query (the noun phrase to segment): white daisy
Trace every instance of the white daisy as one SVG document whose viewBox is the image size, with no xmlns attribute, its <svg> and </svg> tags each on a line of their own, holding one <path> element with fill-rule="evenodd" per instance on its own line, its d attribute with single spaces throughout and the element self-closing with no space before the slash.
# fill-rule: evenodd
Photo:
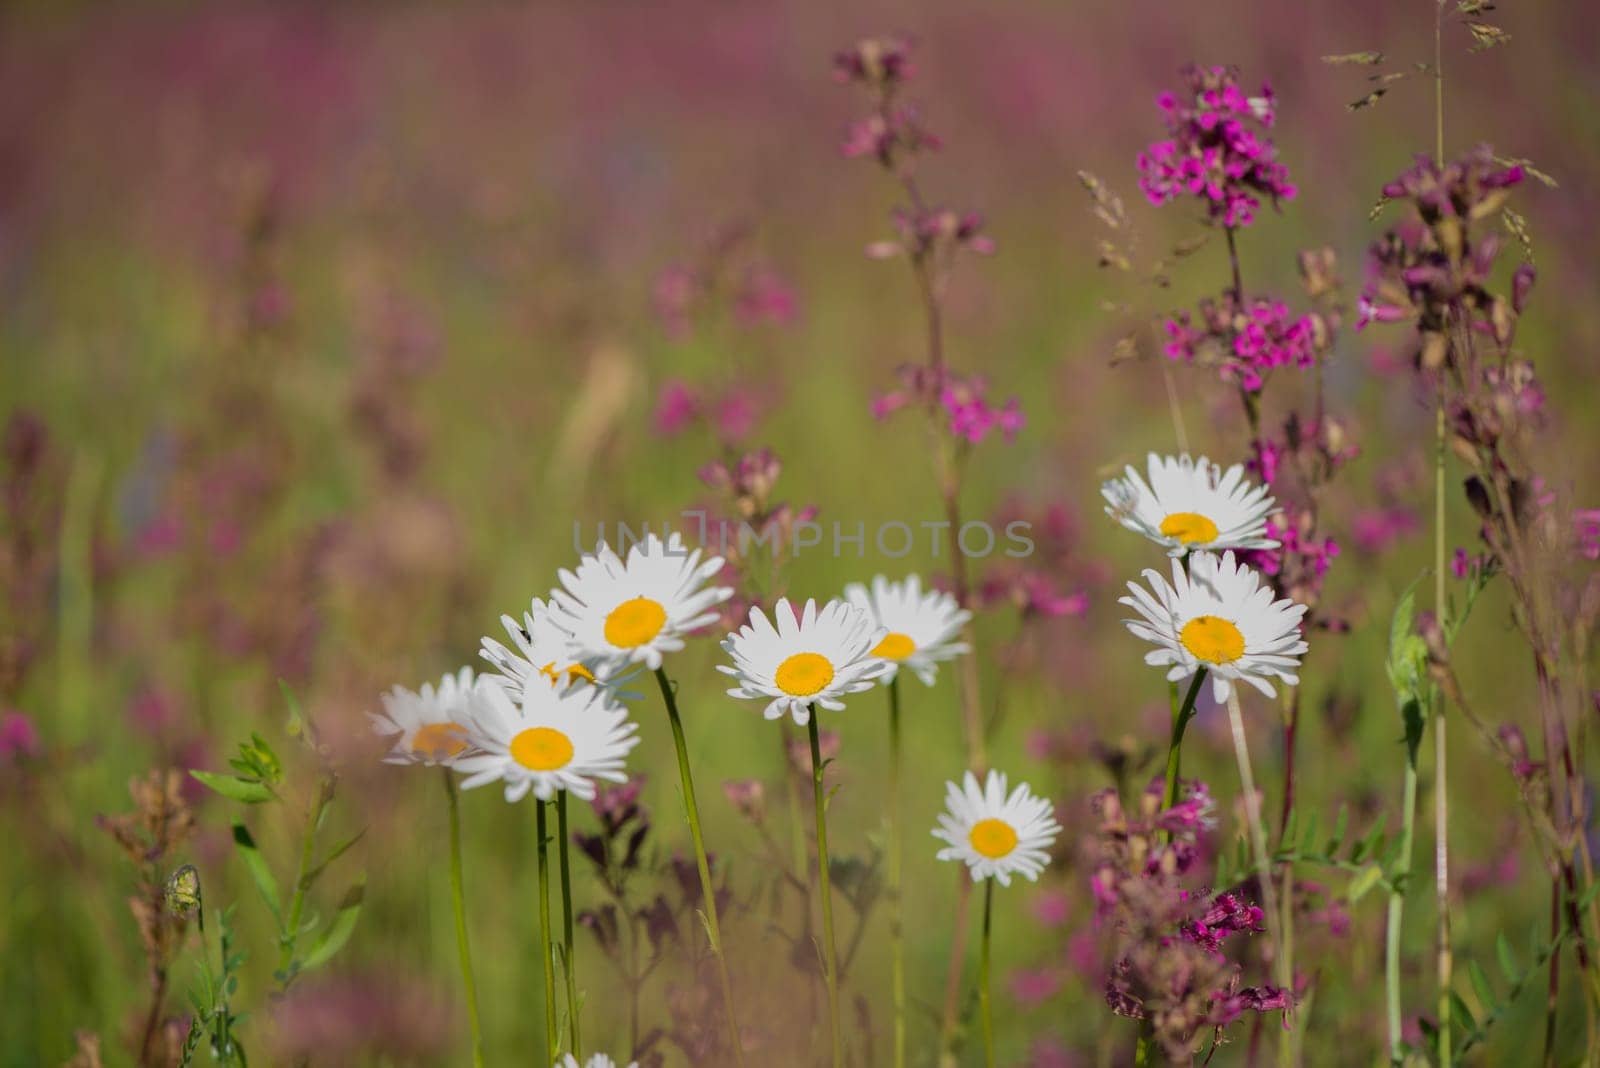
<svg viewBox="0 0 1600 1068">
<path fill-rule="evenodd" d="M 580 1063 L 572 1053 L 565 1053 L 561 1059 L 556 1062 L 553 1068 L 617 1068 L 616 1063 L 608 1055 L 596 1053 L 590 1056 L 586 1062 Z M 638 1068 L 637 1062 L 631 1062 L 626 1068 Z"/>
<path fill-rule="evenodd" d="M 718 617 L 711 609 L 732 596 L 732 588 L 705 585 L 724 566 L 721 558 L 702 559 L 701 550 L 689 550 L 676 532 L 666 542 L 652 533 L 630 549 L 625 561 L 603 543 L 595 554 L 585 555 L 575 571 L 559 571 L 562 588 L 554 590 L 549 608 L 553 623 L 571 635 L 579 652 L 615 666 L 641 662 L 652 671 L 661 666 L 663 654 L 684 648 L 684 635 L 710 623 Z"/>
<path fill-rule="evenodd" d="M 569 634 L 556 624 L 545 601 L 535 597 L 520 622 L 510 615 L 503 615 L 500 620 L 515 648 L 511 648 L 490 637 L 482 638 L 480 655 L 497 669 L 512 697 L 519 697 L 530 680 L 537 679 L 541 685 L 550 685 L 562 679 L 597 682 L 596 669 L 601 667 L 600 658 L 592 655 L 586 656 Z M 605 685 L 612 686 L 622 680 L 614 674 L 604 678 Z"/>
<path fill-rule="evenodd" d="M 1035 881 L 1049 860 L 1048 849 L 1062 828 L 1055 819 L 1050 801 L 1032 795 L 1027 784 L 1020 784 L 1007 795 L 1007 777 L 991 769 L 981 789 L 976 775 L 967 771 L 962 786 L 948 781 L 946 811 L 939 816 L 939 826 L 931 833 L 948 845 L 936 854 L 939 860 L 958 860 L 967 864 L 974 882 L 993 876 L 1003 886 L 1009 886 L 1013 873 Z"/>
<path fill-rule="evenodd" d="M 871 651 L 885 636 L 866 612 L 835 598 L 819 611 L 814 600 L 808 600 L 798 621 L 788 599 L 780 599 L 774 608 L 775 626 L 757 606 L 750 609 L 750 622 L 724 639 L 722 646 L 733 659 L 733 665 L 718 665 L 718 670 L 737 678 L 739 685 L 726 691 L 737 698 L 769 700 L 764 712 L 766 719 L 780 719 L 787 711 L 799 725 L 808 723 L 812 704 L 835 711 L 845 707 L 839 697 L 868 689 L 890 669 L 891 662 L 872 655 Z"/>
<path fill-rule="evenodd" d="M 1147 664 L 1170 667 L 1168 681 L 1184 680 L 1203 667 L 1211 673 L 1216 701 L 1226 701 L 1232 679 L 1243 681 L 1271 697 L 1275 692 L 1269 678 L 1276 677 L 1294 686 L 1300 658 L 1308 648 L 1299 630 L 1306 607 L 1287 599 L 1273 601 L 1271 589 L 1252 568 L 1237 562 L 1232 551 L 1219 556 L 1202 552 L 1189 555 L 1186 571 L 1181 561 L 1172 561 L 1172 584 L 1151 568 L 1142 572 L 1151 588 L 1129 582 L 1130 596 L 1119 600 L 1143 617 L 1124 621 L 1131 632 L 1158 646 L 1145 657 Z"/>
<path fill-rule="evenodd" d="M 1196 550 L 1260 549 L 1277 547 L 1278 542 L 1266 537 L 1266 521 L 1275 506 L 1266 486 L 1254 486 L 1245 479 L 1243 464 L 1235 464 L 1225 470 L 1205 457 L 1193 461 L 1187 454 L 1165 458 L 1152 453 L 1148 456 L 1148 484 L 1130 464 L 1123 477 L 1105 482 L 1102 488 L 1107 514 L 1128 528 L 1166 547 L 1172 557 Z"/>
<path fill-rule="evenodd" d="M 492 677 L 481 680 L 465 714 L 470 740 L 477 751 L 455 760 L 454 767 L 467 776 L 461 784 L 464 790 L 499 780 L 504 782 L 507 801 L 519 801 L 531 790 L 539 800 L 549 800 L 562 788 L 585 800 L 594 799 L 596 779 L 625 783 L 624 759 L 638 742 L 637 727 L 605 688 L 562 680 L 551 686 L 529 686 L 516 696 Z"/>
<path fill-rule="evenodd" d="M 967 645 L 954 639 L 972 616 L 948 593 L 931 590 L 923 592 L 918 575 L 910 575 L 902 582 L 894 584 L 881 575 L 874 578 L 870 590 L 861 583 L 849 584 L 844 591 L 845 598 L 888 632 L 871 650 L 871 654 L 890 662 L 890 669 L 881 677 L 884 682 L 893 681 L 902 665 L 913 672 L 926 685 L 933 685 L 938 662 L 951 659 L 968 651 Z"/>
<path fill-rule="evenodd" d="M 464 725 L 468 702 L 475 686 L 474 673 L 470 667 L 463 667 L 457 673 L 444 676 L 436 686 L 426 682 L 416 693 L 397 686 L 382 697 L 383 713 L 368 714 L 374 730 L 377 734 L 394 737 L 394 744 L 384 762 L 396 764 L 451 764 L 469 749 L 468 731 Z"/>
</svg>

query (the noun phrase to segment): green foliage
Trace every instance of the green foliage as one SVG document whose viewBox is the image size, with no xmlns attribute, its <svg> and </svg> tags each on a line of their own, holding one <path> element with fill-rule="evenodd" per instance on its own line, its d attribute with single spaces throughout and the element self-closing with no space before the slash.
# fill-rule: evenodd
<svg viewBox="0 0 1600 1068">
<path fill-rule="evenodd" d="M 1341 805 L 1332 834 L 1326 840 L 1319 840 L 1319 824 L 1314 812 L 1302 822 L 1299 810 L 1291 811 L 1276 847 L 1268 852 L 1274 866 L 1288 863 L 1320 866 L 1348 873 L 1352 876 L 1345 892 L 1345 899 L 1353 905 L 1375 887 L 1393 889 L 1396 876 L 1394 870 L 1400 851 L 1400 840 L 1387 834 L 1382 820 L 1371 827 L 1365 835 L 1352 841 L 1348 838 L 1349 812 Z M 1234 853 L 1219 854 L 1216 881 L 1217 886 L 1230 886 L 1255 870 L 1246 842 L 1241 838 L 1236 840 Z"/>
<path fill-rule="evenodd" d="M 235 1032 L 247 1015 L 233 1011 L 232 1000 L 239 989 L 239 973 L 247 959 L 247 954 L 235 947 L 232 920 L 234 910 L 232 906 L 221 912 L 217 926 L 219 930 L 219 969 L 214 972 L 204 954 L 197 966 L 198 985 L 188 993 L 193 1016 L 182 1049 L 180 1068 L 189 1068 L 203 1040 L 207 1043 L 213 1061 L 220 1065 L 247 1068 L 248 1058 Z"/>
<path fill-rule="evenodd" d="M 1425 642 L 1415 631 L 1415 580 L 1400 599 L 1391 620 L 1388 657 L 1386 669 L 1403 724 L 1408 764 L 1415 769 L 1425 722 L 1425 713 L 1431 704 L 1433 689 L 1428 680 L 1428 650 Z"/>
</svg>

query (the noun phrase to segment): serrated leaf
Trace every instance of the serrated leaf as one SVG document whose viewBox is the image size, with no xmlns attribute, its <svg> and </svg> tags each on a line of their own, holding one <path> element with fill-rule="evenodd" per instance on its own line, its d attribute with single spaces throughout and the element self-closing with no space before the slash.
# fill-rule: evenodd
<svg viewBox="0 0 1600 1068">
<path fill-rule="evenodd" d="M 349 889 L 341 900 L 338 911 L 332 923 L 314 942 L 310 951 L 299 963 L 299 971 L 306 971 L 316 968 L 326 963 L 342 948 L 352 935 L 363 904 L 365 881 L 364 875 Z"/>
<path fill-rule="evenodd" d="M 261 782 L 223 774 L 191 769 L 189 773 L 194 779 L 211 790 L 229 799 L 248 804 L 257 804 L 273 800 L 275 795 L 267 785 Z"/>
<path fill-rule="evenodd" d="M 1321 57 L 1322 62 L 1335 66 L 1346 65 L 1353 65 L 1374 66 L 1382 63 L 1385 57 L 1382 52 L 1374 50 L 1341 54 L 1325 55 Z"/>
<path fill-rule="evenodd" d="M 233 841 L 251 876 L 252 880 L 275 919 L 281 923 L 281 908 L 275 878 L 248 829 L 242 822 L 235 821 L 232 826 Z"/>
</svg>

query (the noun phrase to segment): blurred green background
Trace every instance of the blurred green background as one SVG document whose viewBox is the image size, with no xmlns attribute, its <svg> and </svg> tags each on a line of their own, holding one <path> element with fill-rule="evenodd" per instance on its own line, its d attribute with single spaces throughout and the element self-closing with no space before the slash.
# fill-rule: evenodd
<svg viewBox="0 0 1600 1068">
<path fill-rule="evenodd" d="M 845 527 L 940 517 L 921 427 L 868 414 L 900 363 L 921 359 L 921 315 L 903 264 L 868 261 L 862 248 L 887 235 L 894 190 L 869 164 L 840 159 L 835 145 L 861 101 L 829 79 L 829 55 L 865 33 L 907 31 L 919 40 L 916 96 L 947 144 L 924 171 L 934 200 L 983 212 L 999 253 L 962 262 L 949 290 L 949 360 L 1023 402 L 1029 425 L 1015 442 L 975 450 L 962 507 L 986 517 L 1012 499 L 1066 508 L 1075 533 L 1058 577 L 1090 604 L 1083 617 L 1026 625 L 1000 611 L 981 620 L 983 694 L 997 720 L 993 759 L 1059 802 L 1067 825 L 1062 862 L 1043 884 L 1006 891 L 998 921 L 998 1018 L 1004 1063 L 1096 1064 L 1127 1058 L 1133 1034 L 1076 964 L 1093 934 L 1084 872 L 1070 861 L 1090 823 L 1082 800 L 1109 781 L 1087 754 L 1091 741 L 1164 741 L 1165 689 L 1121 624 L 1116 590 L 1155 554 L 1098 515 L 1101 474 L 1175 442 L 1157 357 L 1111 364 L 1112 345 L 1139 322 L 1222 286 L 1226 262 L 1215 242 L 1177 265 L 1162 292 L 1096 268 L 1097 226 L 1075 172 L 1093 171 L 1125 197 L 1148 259 L 1200 230 L 1187 207 L 1149 210 L 1134 187 L 1133 155 L 1161 131 L 1153 101 L 1187 60 L 1233 64 L 1280 95 L 1278 141 L 1301 195 L 1244 234 L 1245 281 L 1301 305 L 1293 253 L 1333 246 L 1352 302 L 1379 186 L 1433 142 L 1428 85 L 1413 75 L 1361 112 L 1364 70 L 1324 66 L 1320 55 L 1379 48 L 1402 70 L 1431 53 L 1431 4 L 920 3 L 586 4 L 21 4 L 0 15 L 0 417 L 35 419 L 46 444 L 11 505 L 0 705 L 29 717 L 38 744 L 2 758 L 0 1064 L 55 1064 L 72 1055 L 76 1029 L 100 1032 L 109 1064 L 122 1064 L 149 990 L 127 899 L 134 875 L 94 817 L 128 809 L 126 781 L 152 767 L 218 767 L 251 729 L 282 740 L 284 679 L 332 737 L 360 740 L 379 693 L 476 661 L 476 643 L 574 561 L 572 522 L 666 521 L 706 494 L 695 471 L 721 449 L 705 426 L 664 437 L 652 425 L 657 394 L 668 381 L 744 389 L 758 413 L 742 445 L 773 447 L 785 460 L 779 495 Z M 1600 68 L 1587 4 L 1507 5 L 1508 46 L 1473 56 L 1459 27 L 1446 45 L 1447 142 L 1531 158 L 1561 184 L 1521 191 L 1541 278 L 1520 338 L 1553 399 L 1540 470 L 1580 506 L 1600 504 L 1593 405 L 1600 302 L 1593 246 Z M 1361 447 L 1326 512 L 1343 545 L 1324 603 L 1354 624 L 1349 635 L 1314 637 L 1306 669 L 1301 798 L 1328 822 L 1343 803 L 1364 823 L 1396 809 L 1402 756 L 1381 660 L 1395 597 L 1427 565 L 1426 412 L 1405 376 L 1379 373 L 1402 337 L 1345 331 L 1328 370 L 1330 397 Z M 327 1045 L 315 1063 L 463 1063 L 440 792 L 434 776 L 349 760 L 334 820 L 370 831 L 330 880 L 368 871 L 367 906 L 352 944 L 316 982 L 351 1018 L 347 1047 Z M 526 1063 L 542 1039 L 528 811 L 484 790 L 465 796 L 468 889 L 491 1063 Z M 950 672 L 930 691 L 908 686 L 908 875 L 914 1050 L 932 1043 L 955 888 L 925 835 L 964 756 Z M 1543 920 L 1547 883 L 1518 836 L 1514 788 L 1473 737 L 1454 735 L 1460 956 L 1491 956 L 1494 933 Z M 721 780 L 779 775 L 777 728 L 725 695 L 708 639 L 675 658 L 711 841 L 743 896 L 769 878 L 758 839 L 720 794 Z M 1300 958 L 1317 985 L 1305 1055 L 1310 1063 L 1374 1063 L 1381 1045 L 1381 907 L 1375 894 L 1357 905 L 1348 935 L 1307 932 Z M 270 1051 L 270 931 L 226 837 L 235 806 L 201 797 L 198 833 L 179 857 L 200 865 L 209 903 L 239 900 L 251 1042 Z M 885 743 L 881 697 L 873 692 L 824 724 L 843 732 L 836 848 L 860 853 L 880 824 Z M 1506 603 L 1492 590 L 1473 619 L 1464 674 L 1498 721 L 1531 715 L 1528 658 L 1505 655 Z M 774 936 L 754 909 L 727 922 L 732 966 L 751 1019 L 780 1018 L 802 980 L 773 970 Z M 1245 439 L 1230 395 L 1209 373 L 1177 369 L 1180 404 L 1197 452 L 1242 460 Z M 685 849 L 661 709 L 643 701 L 638 751 L 660 850 Z M 947 568 L 920 544 L 909 560 L 803 554 L 786 576 L 793 594 L 829 597 L 851 579 Z M 603 959 L 581 931 L 589 1042 L 622 1055 L 626 1025 Z M 1410 1015 L 1431 1002 L 1431 900 L 1417 894 L 1409 912 Z M 878 915 L 848 985 L 886 1022 L 888 954 Z M 1198 722 L 1185 766 L 1237 794 L 1220 716 Z M 662 274 L 679 265 L 716 280 L 679 329 L 659 314 Z M 1541 1025 L 1533 994 L 1497 1030 L 1482 1063 L 1512 1063 Z M 773 277 L 794 307 L 750 321 L 729 294 L 748 277 Z M 1270 810 L 1281 775 L 1272 708 L 1248 708 Z M 277 868 L 292 865 L 291 806 L 254 828 Z M 1014 997 L 1012 968 L 1057 976 L 1045 997 Z M 646 1016 L 665 1022 L 670 965 L 647 998 Z M 1451 545 L 1473 546 L 1472 519 L 1452 502 Z M 173 969 L 174 1012 L 190 979 L 194 941 Z M 1062 894 L 1071 920 L 1044 927 L 1036 912 Z M 1564 1049 L 1582 1049 L 1577 1008 L 1562 1017 Z M 1377 516 L 1392 534 L 1364 545 L 1358 531 Z M 782 1049 L 768 1063 L 808 1063 L 802 1050 Z M 598 900 L 580 864 L 577 897 Z"/>
</svg>

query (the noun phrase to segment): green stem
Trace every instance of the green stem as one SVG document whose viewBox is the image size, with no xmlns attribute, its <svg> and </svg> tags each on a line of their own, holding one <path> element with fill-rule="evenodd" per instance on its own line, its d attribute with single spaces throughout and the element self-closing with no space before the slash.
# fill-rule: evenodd
<svg viewBox="0 0 1600 1068">
<path fill-rule="evenodd" d="M 301 930 L 306 891 L 308 887 L 308 873 L 313 865 L 316 835 L 333 794 L 333 781 L 324 775 L 318 782 L 317 795 L 310 812 L 303 838 L 300 857 L 287 916 L 279 936 L 280 951 L 277 972 L 280 994 L 286 992 L 296 977 L 294 956 L 297 941 Z"/>
<path fill-rule="evenodd" d="M 985 1051 L 985 1063 L 988 1068 L 994 1068 L 996 1061 L 995 1057 L 990 990 L 992 903 L 994 878 L 985 879 L 984 901 L 981 934 L 979 991 L 980 1011 Z"/>
<path fill-rule="evenodd" d="M 1293 997 L 1292 977 L 1283 971 L 1287 961 L 1282 951 L 1282 935 L 1278 928 L 1281 918 L 1278 908 L 1260 800 L 1256 790 L 1238 695 L 1238 682 L 1230 686 L 1227 702 L 1231 728 L 1245 806 L 1249 833 L 1269 938 L 1273 947 L 1274 970 L 1277 983 Z"/>
<path fill-rule="evenodd" d="M 688 758 L 686 741 L 672 685 L 662 668 L 657 668 L 655 673 L 671 726 L 684 798 L 686 815 L 695 852 L 705 909 L 706 929 L 718 970 L 729 1034 L 736 1064 L 743 1065 L 743 1050 L 737 1021 L 731 984 L 722 947 L 716 897 L 702 835 L 699 811 Z"/>
<path fill-rule="evenodd" d="M 1452 961 L 1448 860 L 1448 816 L 1445 711 L 1443 698 L 1440 694 L 1435 709 L 1435 751 L 1436 881 L 1438 924 L 1437 966 L 1438 990 L 1439 1061 L 1441 1068 L 1449 1068 L 1452 1063 L 1451 1034 L 1451 1013 Z M 1435 610 L 1440 626 L 1446 625 L 1447 611 L 1445 588 L 1446 545 L 1445 499 L 1445 466 L 1446 428 L 1442 381 L 1436 407 L 1435 434 Z M 1444 0 L 1433 0 L 1435 8 L 1434 28 L 1435 148 L 1437 166 L 1444 166 L 1444 100 L 1442 58 L 1442 23 L 1444 15 Z"/>
<path fill-rule="evenodd" d="M 825 974 L 829 999 L 833 1065 L 838 1068 L 844 1064 L 837 980 L 837 965 L 825 817 L 824 770 L 821 756 L 816 711 L 814 706 L 808 718 L 808 731 L 812 761 L 813 796 L 815 809 L 819 876 L 825 959 Z"/>
<path fill-rule="evenodd" d="M 558 1058 L 560 1042 L 556 1019 L 552 942 L 550 925 L 547 817 L 546 810 L 547 802 L 536 799 L 537 871 L 540 931 L 540 949 L 544 982 L 545 1022 L 548 1059 L 554 1062 Z"/>
<path fill-rule="evenodd" d="M 466 921 L 464 901 L 460 823 L 457 793 L 450 768 L 440 768 L 448 801 L 450 840 L 450 873 L 452 902 L 458 951 L 470 1027 L 472 1062 L 475 1068 L 482 1068 L 483 1062 L 479 1010 Z"/>
<path fill-rule="evenodd" d="M 903 935 L 903 885 L 902 880 L 903 848 L 901 824 L 901 759 L 900 702 L 897 676 L 888 683 L 889 707 L 889 843 L 888 874 L 891 915 L 893 1026 L 893 1068 L 904 1068 L 906 1044 L 906 995 Z"/>
<path fill-rule="evenodd" d="M 569 841 L 567 811 L 567 791 L 563 790 L 557 793 L 556 803 L 559 850 L 558 854 L 563 907 L 563 958 L 572 1056 L 582 1063 L 582 1052 L 574 950 L 574 923 L 569 858 Z"/>
<path fill-rule="evenodd" d="M 1401 957 L 1402 923 L 1405 894 L 1411 868 L 1418 775 L 1414 748 L 1408 747 L 1408 761 L 1404 777 L 1401 840 L 1397 867 L 1389 897 L 1386 935 L 1385 974 L 1388 1032 L 1391 1063 L 1398 1066 L 1403 1062 L 1403 1044 L 1401 998 Z"/>
<path fill-rule="evenodd" d="M 1194 717 L 1194 708 L 1200 688 L 1207 676 L 1207 668 L 1199 667 L 1181 705 L 1173 704 L 1172 719 L 1162 804 L 1163 809 L 1170 808 L 1176 803 L 1181 759 L 1181 744 L 1188 722 Z"/>
</svg>

